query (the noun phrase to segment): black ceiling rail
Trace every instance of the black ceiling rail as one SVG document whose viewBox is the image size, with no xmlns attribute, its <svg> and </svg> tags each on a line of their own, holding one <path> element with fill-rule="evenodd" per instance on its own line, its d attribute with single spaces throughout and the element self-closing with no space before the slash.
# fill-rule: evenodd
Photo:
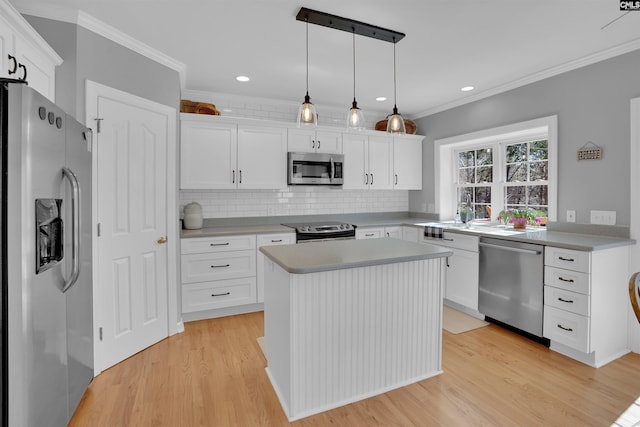
<svg viewBox="0 0 640 427">
<path fill-rule="evenodd" d="M 406 36 L 405 34 L 358 21 L 302 7 L 296 16 L 296 20 L 327 27 L 348 32 L 389 42 L 396 43 Z"/>
</svg>

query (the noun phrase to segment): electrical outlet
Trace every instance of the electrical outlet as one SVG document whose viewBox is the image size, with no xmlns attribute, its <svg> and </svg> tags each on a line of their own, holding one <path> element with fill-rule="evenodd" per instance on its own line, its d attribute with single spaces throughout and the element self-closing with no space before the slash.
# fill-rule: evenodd
<svg viewBox="0 0 640 427">
<path fill-rule="evenodd" d="M 590 223 L 592 224 L 615 225 L 616 221 L 616 211 L 599 211 L 591 210 L 590 213 Z"/>
<path fill-rule="evenodd" d="M 567 210 L 566 217 L 567 222 L 576 222 L 576 211 L 574 210 Z"/>
</svg>

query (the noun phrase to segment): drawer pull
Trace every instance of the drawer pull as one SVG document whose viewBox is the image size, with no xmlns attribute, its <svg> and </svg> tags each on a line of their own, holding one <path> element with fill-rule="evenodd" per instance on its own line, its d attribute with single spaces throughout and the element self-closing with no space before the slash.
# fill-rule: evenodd
<svg viewBox="0 0 640 427">
<path fill-rule="evenodd" d="M 563 325 L 557 324 L 557 327 L 561 329 L 569 332 L 573 332 L 573 329 L 572 328 L 568 328 L 561 326 Z"/>
<path fill-rule="evenodd" d="M 212 265 L 209 267 L 214 268 L 223 268 L 230 267 L 230 264 L 225 264 L 227 265 Z"/>
<path fill-rule="evenodd" d="M 565 303 L 574 303 L 574 301 L 572 300 L 566 300 L 560 297 L 558 297 L 558 300 Z"/>
<path fill-rule="evenodd" d="M 271 242 L 274 243 L 278 243 L 284 241 L 281 239 L 273 240 L 272 238 Z"/>
<path fill-rule="evenodd" d="M 444 238 L 441 240 L 447 241 L 454 242 L 454 239 L 452 238 Z"/>
<path fill-rule="evenodd" d="M 574 283 L 574 280 L 572 279 L 566 279 L 562 277 L 558 277 L 558 280 L 565 282 L 572 283 Z"/>
<path fill-rule="evenodd" d="M 227 243 L 215 243 L 217 244 L 211 243 L 210 245 L 211 247 L 218 246 L 228 246 L 229 244 L 229 242 L 225 242 Z"/>
<path fill-rule="evenodd" d="M 364 235 L 367 237 L 371 237 L 375 235 L 374 233 L 368 233 Z"/>
<path fill-rule="evenodd" d="M 225 296 L 231 295 L 230 294 L 229 290 L 228 292 L 221 294 L 213 294 L 210 296 L 214 297 Z"/>
<path fill-rule="evenodd" d="M 561 256 L 559 256 L 558 259 L 562 261 L 572 262 L 576 261 L 572 258 L 565 258 Z"/>
</svg>

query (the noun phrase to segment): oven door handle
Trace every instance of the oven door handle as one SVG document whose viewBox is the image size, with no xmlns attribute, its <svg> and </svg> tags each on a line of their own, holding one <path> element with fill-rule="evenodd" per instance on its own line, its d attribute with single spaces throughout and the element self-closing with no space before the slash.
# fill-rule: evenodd
<svg viewBox="0 0 640 427">
<path fill-rule="evenodd" d="M 516 252 L 526 254 L 535 255 L 539 255 L 543 252 L 537 250 L 533 250 L 517 248 L 511 247 L 480 242 L 479 245 L 481 247 L 485 247 L 495 249 L 512 252 Z"/>
<path fill-rule="evenodd" d="M 66 280 L 62 289 L 63 293 L 67 292 L 76 282 L 79 276 L 80 270 L 79 254 L 80 252 L 80 187 L 76 175 L 71 169 L 64 167 L 62 170 L 63 177 L 67 179 L 71 186 L 72 193 L 71 200 L 72 222 L 72 269 L 71 276 Z"/>
</svg>

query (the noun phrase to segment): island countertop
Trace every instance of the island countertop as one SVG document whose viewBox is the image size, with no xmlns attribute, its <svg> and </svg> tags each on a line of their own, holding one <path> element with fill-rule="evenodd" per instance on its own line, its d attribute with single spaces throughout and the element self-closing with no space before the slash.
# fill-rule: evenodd
<svg viewBox="0 0 640 427">
<path fill-rule="evenodd" d="M 259 250 L 289 273 L 301 274 L 378 265 L 452 256 L 453 252 L 447 248 L 429 244 L 422 244 L 390 238 L 382 239 L 342 240 L 273 246 L 263 246 Z"/>
</svg>

